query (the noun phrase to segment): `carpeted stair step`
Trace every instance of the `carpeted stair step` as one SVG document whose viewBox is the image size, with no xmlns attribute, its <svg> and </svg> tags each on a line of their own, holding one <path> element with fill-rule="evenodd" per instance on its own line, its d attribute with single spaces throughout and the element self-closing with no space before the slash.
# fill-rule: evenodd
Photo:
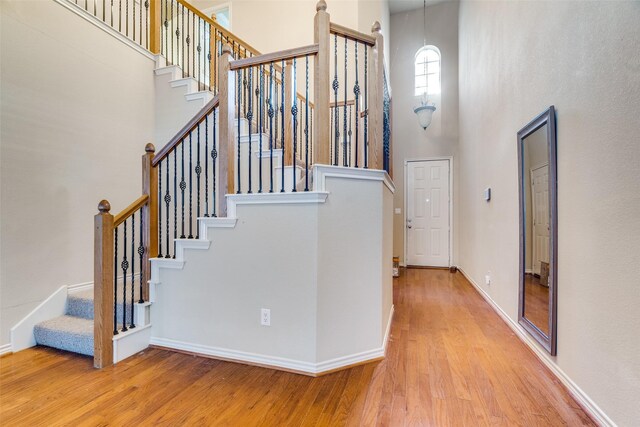
<svg viewBox="0 0 640 427">
<path fill-rule="evenodd" d="M 36 324 L 34 328 L 34 333 L 37 344 L 90 356 L 93 356 L 94 350 L 94 327 L 93 320 L 74 316 L 65 315 Z"/>
<path fill-rule="evenodd" d="M 67 304 L 67 310 L 66 314 L 72 316 L 87 319 L 94 319 L 94 297 L 93 290 L 87 290 L 70 294 L 68 295 Z M 118 303 L 116 308 L 117 314 L 117 319 L 119 323 L 122 321 L 123 308 L 122 299 L 122 290 L 120 285 L 118 291 Z M 130 289 L 128 289 L 127 302 L 127 321 L 129 321 L 131 314 L 131 300 Z M 135 295 L 135 301 L 139 300 L 139 291 L 136 290 Z"/>
</svg>

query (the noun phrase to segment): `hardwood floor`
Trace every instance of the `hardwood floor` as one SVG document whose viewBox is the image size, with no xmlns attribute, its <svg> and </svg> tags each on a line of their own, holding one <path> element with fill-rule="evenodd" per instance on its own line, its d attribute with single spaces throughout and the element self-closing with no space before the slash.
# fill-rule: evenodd
<svg viewBox="0 0 640 427">
<path fill-rule="evenodd" d="M 519 340 L 459 273 L 423 269 L 406 271 L 394 284 L 395 317 L 386 360 L 315 378 L 153 349 L 143 352 L 114 366 L 101 370 L 93 370 L 91 358 L 38 347 L 0 358 L 0 425 L 231 425 L 235 426 L 388 425 L 478 426 L 493 425 L 549 426 L 562 425 L 595 425 L 554 377 Z"/>
<path fill-rule="evenodd" d="M 525 274 L 525 308 L 524 312 L 526 317 L 544 333 L 548 335 L 549 327 L 549 299 L 550 295 L 549 288 L 540 284 L 540 278 L 530 274 Z"/>
</svg>

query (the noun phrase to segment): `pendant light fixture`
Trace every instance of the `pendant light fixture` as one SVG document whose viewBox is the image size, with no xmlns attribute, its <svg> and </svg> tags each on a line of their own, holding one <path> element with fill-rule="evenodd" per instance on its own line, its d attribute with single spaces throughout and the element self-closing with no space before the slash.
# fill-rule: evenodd
<svg viewBox="0 0 640 427">
<path fill-rule="evenodd" d="M 420 125 L 425 131 L 431 123 L 433 114 L 436 109 L 435 105 L 431 102 L 428 101 L 427 87 L 425 85 L 425 92 L 420 97 L 420 105 L 414 108 L 414 112 L 417 116 Z M 427 47 L 426 38 L 426 0 L 423 0 L 423 49 Z M 424 74 L 426 80 L 427 78 L 427 61 L 425 58 L 424 65 Z"/>
</svg>

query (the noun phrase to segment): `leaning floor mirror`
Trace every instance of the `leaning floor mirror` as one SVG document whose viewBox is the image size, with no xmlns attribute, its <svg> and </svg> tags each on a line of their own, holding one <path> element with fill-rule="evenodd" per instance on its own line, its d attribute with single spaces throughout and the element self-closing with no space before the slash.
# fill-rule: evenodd
<svg viewBox="0 0 640 427">
<path fill-rule="evenodd" d="M 517 135 L 518 144 L 520 221 L 519 314 L 519 323 L 552 355 L 556 355 L 557 346 L 557 184 L 556 137 L 555 108 L 551 106 L 520 130 Z"/>
</svg>

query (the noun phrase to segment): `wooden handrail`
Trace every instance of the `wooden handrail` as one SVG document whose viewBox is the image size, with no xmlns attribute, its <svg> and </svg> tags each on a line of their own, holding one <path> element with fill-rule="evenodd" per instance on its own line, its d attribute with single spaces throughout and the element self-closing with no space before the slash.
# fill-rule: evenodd
<svg viewBox="0 0 640 427">
<path fill-rule="evenodd" d="M 116 215 L 115 214 L 113 224 L 115 228 L 127 219 L 134 213 L 147 203 L 149 199 L 149 195 L 144 194 L 122 211 Z"/>
<path fill-rule="evenodd" d="M 312 45 L 275 52 L 237 60 L 230 62 L 230 69 L 233 70 L 241 69 L 249 67 L 268 64 L 272 62 L 286 60 L 291 60 L 309 55 L 314 55 L 318 53 L 318 44 Z"/>
<path fill-rule="evenodd" d="M 181 130 L 177 132 L 175 136 L 156 154 L 152 162 L 152 166 L 154 167 L 168 155 L 183 139 L 187 134 L 198 126 L 205 116 L 211 113 L 219 104 L 219 98 L 217 94 L 213 99 L 206 104 Z"/>
<path fill-rule="evenodd" d="M 348 39 L 363 43 L 369 46 L 374 46 L 376 42 L 376 38 L 372 36 L 340 25 L 332 22 L 330 22 L 330 33 L 339 35 Z"/>
<path fill-rule="evenodd" d="M 177 2 L 181 4 L 206 22 L 217 30 L 223 35 L 227 38 L 233 39 L 244 49 L 250 52 L 255 55 L 260 55 L 260 52 L 249 44 L 226 29 L 209 17 L 208 17 L 199 10 L 185 0 L 177 0 Z"/>
<path fill-rule="evenodd" d="M 330 108 L 333 108 L 345 106 L 345 105 L 350 106 L 355 105 L 355 100 L 351 99 L 346 101 L 342 101 L 332 102 L 330 104 Z"/>
</svg>

